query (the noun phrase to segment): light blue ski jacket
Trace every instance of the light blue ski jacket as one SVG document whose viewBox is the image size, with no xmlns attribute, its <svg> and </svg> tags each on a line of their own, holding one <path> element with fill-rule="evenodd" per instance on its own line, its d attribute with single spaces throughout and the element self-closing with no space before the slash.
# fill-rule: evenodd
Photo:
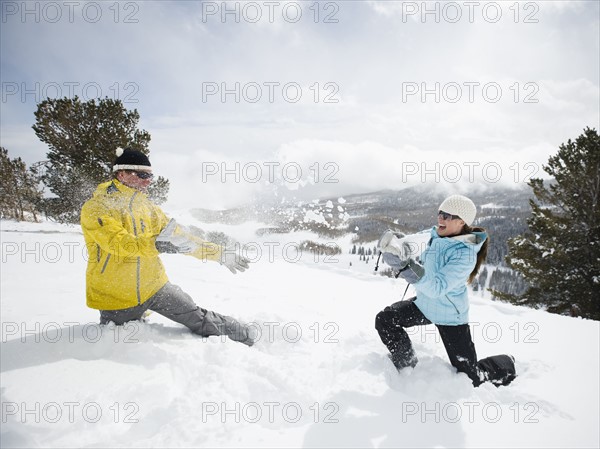
<svg viewBox="0 0 600 449">
<path fill-rule="evenodd" d="M 417 293 L 415 304 L 432 323 L 443 325 L 459 325 L 468 323 L 469 304 L 466 283 L 470 274 L 475 266 L 478 252 L 487 238 L 486 232 L 476 232 L 469 234 L 451 237 L 440 237 L 437 233 L 437 227 L 433 227 L 431 231 L 431 239 L 427 248 L 420 257 L 421 263 L 425 270 L 425 276 L 413 285 Z"/>
</svg>

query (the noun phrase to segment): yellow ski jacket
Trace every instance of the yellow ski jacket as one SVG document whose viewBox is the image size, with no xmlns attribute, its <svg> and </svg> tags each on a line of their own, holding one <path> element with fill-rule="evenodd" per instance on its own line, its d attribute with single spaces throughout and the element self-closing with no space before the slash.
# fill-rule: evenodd
<svg viewBox="0 0 600 449">
<path fill-rule="evenodd" d="M 167 224 L 169 220 L 162 210 L 148 199 L 146 194 L 126 186 L 116 179 L 99 185 L 90 200 L 85 203 L 81 212 L 81 224 L 88 253 L 88 262 L 86 274 L 86 295 L 88 307 L 101 310 L 118 310 L 133 307 L 144 303 L 169 281 L 155 245 L 156 238 Z M 220 246 L 205 242 L 193 236 L 186 236 L 202 244 L 192 255 L 200 259 L 219 260 L 221 252 Z"/>
</svg>

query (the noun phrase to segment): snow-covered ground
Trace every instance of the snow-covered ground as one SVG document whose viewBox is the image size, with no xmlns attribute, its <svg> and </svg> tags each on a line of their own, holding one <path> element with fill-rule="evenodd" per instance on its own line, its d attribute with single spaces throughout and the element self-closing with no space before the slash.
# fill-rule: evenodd
<svg viewBox="0 0 600 449">
<path fill-rule="evenodd" d="M 502 353 L 515 355 L 519 377 L 508 387 L 481 386 L 475 390 L 466 375 L 456 373 L 449 363 L 434 325 L 413 329 L 412 338 L 421 361 L 414 370 L 395 371 L 374 328 L 375 313 L 402 296 L 405 282 L 372 275 L 372 266 L 347 253 L 350 237 L 338 240 L 344 254 L 326 258 L 305 254 L 296 261 L 297 245 L 305 239 L 320 240 L 310 233 L 255 237 L 256 222 L 237 226 L 203 225 L 183 216 L 187 224 L 195 224 L 207 230 L 221 230 L 245 243 L 255 260 L 249 271 L 234 276 L 222 266 L 176 255 L 163 256 L 171 280 L 193 296 L 199 305 L 256 324 L 262 333 L 259 342 L 252 348 L 216 337 L 203 340 L 155 313 L 144 323 L 102 328 L 97 325 L 98 312 L 85 307 L 85 249 L 79 227 L 1 221 L 2 264 L 1 269 L 1 447 L 550 447 L 599 447 L 599 322 L 559 316 L 491 301 L 487 294 L 473 293 L 471 299 L 472 331 L 479 357 Z"/>
</svg>

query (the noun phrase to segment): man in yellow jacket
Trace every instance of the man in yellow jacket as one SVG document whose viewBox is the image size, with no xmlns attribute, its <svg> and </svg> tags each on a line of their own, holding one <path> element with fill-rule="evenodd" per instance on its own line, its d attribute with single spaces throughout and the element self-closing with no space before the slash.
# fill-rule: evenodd
<svg viewBox="0 0 600 449">
<path fill-rule="evenodd" d="M 202 240 L 188 233 L 185 228 L 168 219 L 162 210 L 148 199 L 146 192 L 153 178 L 150 160 L 142 153 L 133 149 L 119 150 L 113 169 L 114 179 L 99 185 L 90 200 L 85 203 L 81 212 L 81 224 L 89 256 L 86 277 L 86 289 L 87 305 L 100 311 L 100 324 L 114 323 L 120 325 L 128 321 L 141 319 L 147 310 L 152 310 L 186 326 L 201 336 L 226 335 L 231 339 L 251 346 L 256 336 L 254 330 L 230 317 L 206 310 L 197 306 L 190 296 L 169 281 L 159 256 L 161 252 L 188 254 L 200 259 L 217 261 L 235 273 L 249 268 L 248 260 L 236 252 Z"/>
</svg>

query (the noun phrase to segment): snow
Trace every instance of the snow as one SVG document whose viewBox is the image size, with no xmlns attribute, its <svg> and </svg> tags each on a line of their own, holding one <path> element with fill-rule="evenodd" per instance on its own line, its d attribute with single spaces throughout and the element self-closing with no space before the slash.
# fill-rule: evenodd
<svg viewBox="0 0 600 449">
<path fill-rule="evenodd" d="M 314 211 L 310 210 L 305 213 L 303 221 L 306 223 L 307 222 L 313 221 L 319 223 L 327 225 L 327 221 L 325 217 L 319 213 Z"/>
<path fill-rule="evenodd" d="M 171 281 L 192 295 L 200 306 L 252 322 L 262 332 L 258 343 L 252 348 L 218 337 L 202 339 L 153 312 L 146 323 L 131 323 L 125 326 L 98 326 L 98 312 L 85 307 L 85 251 L 80 228 L 47 223 L 18 223 L 2 220 L 1 311 L 2 330 L 1 357 L 2 447 L 491 447 L 599 447 L 599 323 L 491 301 L 487 293 L 471 293 L 471 329 L 479 357 L 502 353 L 515 355 L 519 377 L 508 387 L 497 388 L 486 383 L 475 390 L 466 375 L 454 372 L 434 326 L 411 328 L 410 334 L 421 363 L 399 373 L 392 366 L 374 328 L 375 313 L 402 296 L 405 282 L 372 274 L 373 261 L 367 264 L 348 254 L 351 235 L 335 241 L 342 249 L 342 255 L 325 257 L 283 251 L 286 243 L 308 239 L 325 242 L 309 232 L 258 237 L 250 231 L 258 222 L 226 227 L 189 220 L 184 223 L 225 232 L 241 242 L 252 241 L 261 248 L 249 271 L 235 275 L 217 264 L 177 255 L 162 256 Z"/>
</svg>

